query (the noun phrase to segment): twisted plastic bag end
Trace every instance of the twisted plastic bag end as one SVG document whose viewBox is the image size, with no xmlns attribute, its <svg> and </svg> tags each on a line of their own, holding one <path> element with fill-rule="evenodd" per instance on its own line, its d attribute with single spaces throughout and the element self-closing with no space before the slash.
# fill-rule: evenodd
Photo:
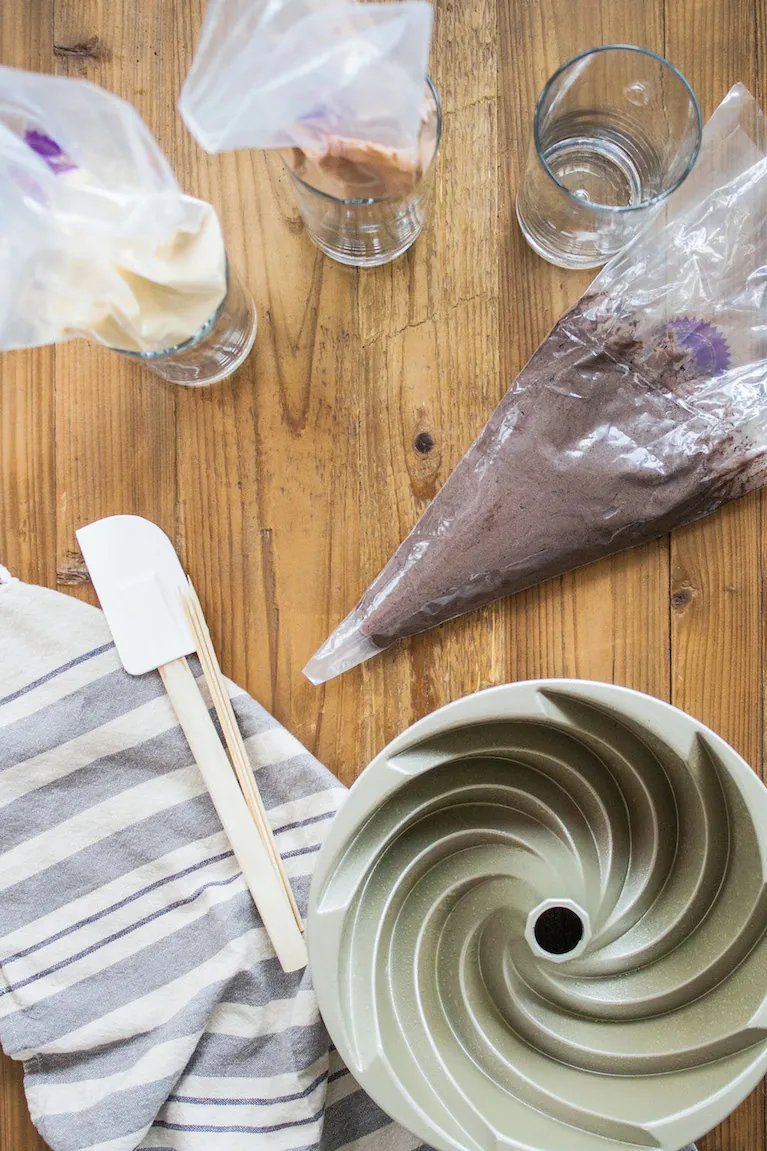
<svg viewBox="0 0 767 1151">
<path fill-rule="evenodd" d="M 341 623 L 306 664 L 302 673 L 315 685 L 319 685 L 335 677 L 380 653 L 384 648 L 378 646 L 361 631 L 361 624 L 364 618 L 363 613 L 356 608 Z"/>
</svg>

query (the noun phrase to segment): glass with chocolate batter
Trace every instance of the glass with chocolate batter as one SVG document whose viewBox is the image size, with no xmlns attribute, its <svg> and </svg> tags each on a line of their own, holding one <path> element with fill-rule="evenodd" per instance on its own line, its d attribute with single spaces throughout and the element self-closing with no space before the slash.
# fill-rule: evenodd
<svg viewBox="0 0 767 1151">
<path fill-rule="evenodd" d="M 433 166 L 440 142 L 442 121 L 439 97 L 431 81 L 427 78 L 418 148 L 413 154 L 364 141 L 342 137 L 328 137 L 324 151 L 315 153 L 296 147 L 281 154 L 290 173 L 298 206 L 311 239 L 325 254 L 344 264 L 360 267 L 372 267 L 389 262 L 404 253 L 417 239 L 425 220 Z"/>
</svg>

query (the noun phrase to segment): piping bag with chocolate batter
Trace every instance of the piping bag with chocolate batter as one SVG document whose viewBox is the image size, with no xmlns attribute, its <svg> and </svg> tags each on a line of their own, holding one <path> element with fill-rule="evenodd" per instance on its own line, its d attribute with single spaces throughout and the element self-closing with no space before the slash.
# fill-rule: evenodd
<svg viewBox="0 0 767 1151">
<path fill-rule="evenodd" d="M 584 296 L 558 322 L 513 383 L 481 433 L 403 543 L 354 608 L 306 666 L 305 675 L 319 684 L 385 649 L 393 642 L 576 567 L 660 536 L 767 482 L 767 126 L 761 110 L 743 85 L 735 85 L 707 124 L 697 167 L 638 237 L 603 269 Z"/>
<path fill-rule="evenodd" d="M 246 148 L 282 150 L 292 169 L 315 188 L 342 199 L 381 198 L 411 190 L 421 174 L 424 143 L 430 161 L 435 143 L 423 130 L 424 95 L 433 13 L 426 0 L 400 0 L 396 3 L 356 3 L 351 0 L 209 0 L 199 44 L 179 100 L 179 110 L 190 132 L 209 153 Z"/>
</svg>

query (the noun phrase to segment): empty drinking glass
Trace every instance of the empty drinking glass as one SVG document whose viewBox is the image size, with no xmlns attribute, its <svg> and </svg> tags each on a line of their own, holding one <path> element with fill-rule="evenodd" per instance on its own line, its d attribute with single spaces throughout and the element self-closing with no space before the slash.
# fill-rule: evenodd
<svg viewBox="0 0 767 1151">
<path fill-rule="evenodd" d="M 528 242 L 539 255 L 562 268 L 598 267 L 623 247 L 644 225 L 657 206 L 684 181 L 696 161 L 701 139 L 701 116 L 697 100 L 686 78 L 667 60 L 645 49 L 626 45 L 608 45 L 584 52 L 564 64 L 548 81 L 537 103 L 527 167 L 517 202 L 517 219 Z"/>
<path fill-rule="evenodd" d="M 257 318 L 253 299 L 231 263 L 227 262 L 227 292 L 215 312 L 193 336 L 172 348 L 153 352 L 147 352 L 116 349 L 121 354 L 137 360 L 161 378 L 172 383 L 189 386 L 203 386 L 219 382 L 231 376 L 242 364 L 251 350 L 256 336 Z"/>
<path fill-rule="evenodd" d="M 433 163 L 440 143 L 442 123 L 440 102 L 434 85 L 427 79 L 417 157 L 409 156 L 396 150 L 355 140 L 337 139 L 328 151 L 320 156 L 309 155 L 302 149 L 296 147 L 282 154 L 291 176 L 298 207 L 312 241 L 327 255 L 344 264 L 361 267 L 371 267 L 387 263 L 404 253 L 415 241 L 423 227 L 430 188 Z"/>
</svg>

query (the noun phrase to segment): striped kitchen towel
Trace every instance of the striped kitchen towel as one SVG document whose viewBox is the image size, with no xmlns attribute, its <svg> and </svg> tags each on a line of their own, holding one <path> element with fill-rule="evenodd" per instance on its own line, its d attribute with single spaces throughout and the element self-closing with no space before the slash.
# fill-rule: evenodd
<svg viewBox="0 0 767 1151">
<path fill-rule="evenodd" d="M 101 612 L 62 594 L 20 583 L 0 568 L 0 1041 L 7 1054 L 25 1063 L 25 1087 L 33 1120 L 53 1151 L 127 1151 L 136 1147 L 178 1151 L 337 1151 L 412 1151 L 420 1142 L 390 1121 L 357 1086 L 331 1045 L 319 1016 L 308 971 L 285 975 L 277 962 L 156 672 L 135 679 L 123 671 Z M 336 779 L 250 697 L 234 688 L 233 702 L 297 900 L 305 913 L 315 852 L 345 792 Z"/>
</svg>

